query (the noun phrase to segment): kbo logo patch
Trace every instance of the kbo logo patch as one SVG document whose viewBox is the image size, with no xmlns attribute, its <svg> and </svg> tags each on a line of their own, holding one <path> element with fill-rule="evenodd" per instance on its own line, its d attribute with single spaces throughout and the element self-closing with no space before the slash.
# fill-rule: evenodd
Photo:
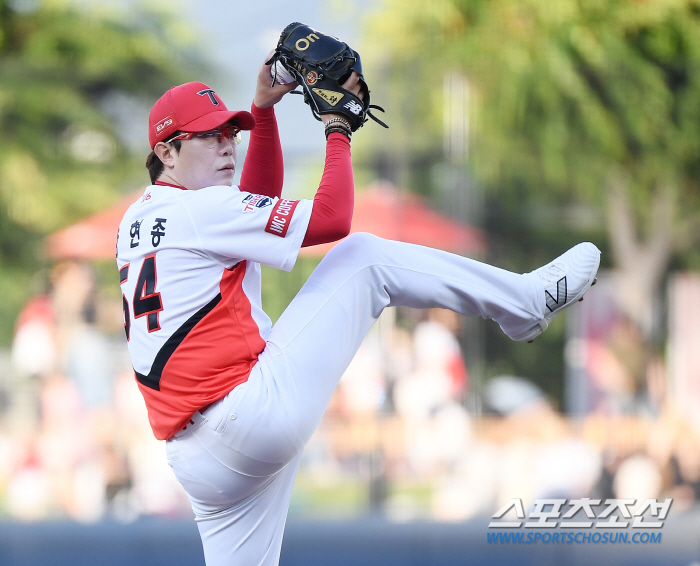
<svg viewBox="0 0 700 566">
<path fill-rule="evenodd" d="M 252 194 L 245 197 L 242 201 L 245 203 L 244 207 L 242 211 L 245 213 L 253 211 L 256 209 L 261 209 L 266 207 L 272 205 L 273 201 L 272 199 L 262 195 Z"/>
</svg>

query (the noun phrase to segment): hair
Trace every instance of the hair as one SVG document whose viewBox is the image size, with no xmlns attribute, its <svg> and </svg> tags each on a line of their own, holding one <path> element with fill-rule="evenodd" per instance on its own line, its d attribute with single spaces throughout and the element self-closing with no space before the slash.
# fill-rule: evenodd
<svg viewBox="0 0 700 566">
<path fill-rule="evenodd" d="M 150 175 L 151 183 L 155 183 L 162 173 L 164 169 L 164 165 L 160 159 L 153 150 L 146 159 L 146 167 Z M 181 140 L 175 140 L 170 142 L 179 154 L 181 147 Z M 174 136 L 180 132 L 176 132 Z"/>
</svg>

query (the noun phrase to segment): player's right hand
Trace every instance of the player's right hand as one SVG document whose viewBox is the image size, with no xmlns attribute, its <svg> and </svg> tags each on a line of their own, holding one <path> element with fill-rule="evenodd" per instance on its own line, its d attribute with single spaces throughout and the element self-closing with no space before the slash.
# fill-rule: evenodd
<svg viewBox="0 0 700 566">
<path fill-rule="evenodd" d="M 294 82 L 283 85 L 276 82 L 272 85 L 271 65 L 263 63 L 258 73 L 254 104 L 259 108 L 266 108 L 275 104 L 281 100 L 283 96 L 298 86 L 298 82 Z M 274 51 L 271 51 L 265 59 L 267 62 L 272 56 Z"/>
</svg>

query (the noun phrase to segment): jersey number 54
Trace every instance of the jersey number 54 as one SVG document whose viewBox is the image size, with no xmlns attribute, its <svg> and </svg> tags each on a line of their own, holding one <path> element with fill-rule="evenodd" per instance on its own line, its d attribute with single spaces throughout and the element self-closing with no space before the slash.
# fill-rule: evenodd
<svg viewBox="0 0 700 566">
<path fill-rule="evenodd" d="M 152 254 L 145 257 L 143 261 L 135 287 L 132 303 L 134 320 L 146 316 L 148 332 L 153 332 L 160 330 L 159 313 L 163 310 L 163 306 L 160 293 L 156 291 L 157 281 L 156 256 Z M 131 321 L 131 314 L 127 297 L 122 293 L 125 332 L 128 341 L 130 339 Z M 126 264 L 120 270 L 120 286 L 127 281 L 129 276 L 130 264 Z"/>
</svg>

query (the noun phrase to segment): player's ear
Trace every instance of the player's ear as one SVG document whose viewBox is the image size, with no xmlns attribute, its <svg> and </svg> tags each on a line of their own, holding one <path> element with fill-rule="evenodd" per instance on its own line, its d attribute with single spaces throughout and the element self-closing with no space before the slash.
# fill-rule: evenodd
<svg viewBox="0 0 700 566">
<path fill-rule="evenodd" d="M 153 150 L 156 155 L 161 161 L 165 167 L 173 167 L 174 163 L 175 155 L 178 153 L 175 148 L 172 144 L 162 142 L 158 142 L 155 146 Z"/>
</svg>

